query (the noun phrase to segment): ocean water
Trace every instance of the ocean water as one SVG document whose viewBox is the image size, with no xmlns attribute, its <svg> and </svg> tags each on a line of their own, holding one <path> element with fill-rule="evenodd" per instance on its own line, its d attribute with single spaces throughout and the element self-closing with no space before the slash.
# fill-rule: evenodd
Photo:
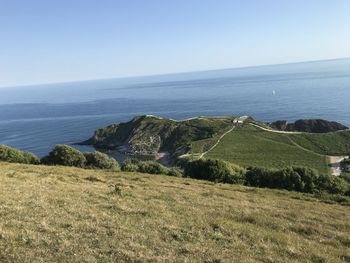
<svg viewBox="0 0 350 263">
<path fill-rule="evenodd" d="M 30 151 L 40 156 L 47 154 L 56 144 L 71 144 L 82 141 L 90 137 L 96 129 L 116 122 L 129 120 L 136 115 L 151 114 L 180 119 L 201 115 L 249 115 L 266 122 L 284 119 L 291 121 L 302 118 L 321 118 L 338 121 L 350 127 L 350 59 L 337 60 L 232 69 L 132 78 L 77 82 L 22 87 L 0 88 L 0 144 L 6 144 L 21 149 Z M 79 147 L 84 150 L 92 150 L 88 147 Z"/>
</svg>

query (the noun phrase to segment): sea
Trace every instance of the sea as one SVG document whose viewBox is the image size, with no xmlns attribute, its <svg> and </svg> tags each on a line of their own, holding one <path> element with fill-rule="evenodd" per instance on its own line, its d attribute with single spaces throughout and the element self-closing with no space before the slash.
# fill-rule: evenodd
<svg viewBox="0 0 350 263">
<path fill-rule="evenodd" d="M 90 138 L 96 129 L 115 123 L 127 121 L 137 115 L 149 114 L 178 119 L 182 119 L 198 116 L 237 115 L 249 115 L 258 120 L 268 122 L 279 120 L 291 121 L 308 118 L 319 118 L 337 121 L 350 127 L 350 59 L 332 60 L 230 69 L 141 77 L 99 80 L 39 85 L 0 88 L 0 143 L 35 153 L 41 157 L 45 155 L 57 144 L 67 144 L 72 145 Z M 74 146 L 81 150 L 92 151 L 90 146 Z"/>
</svg>

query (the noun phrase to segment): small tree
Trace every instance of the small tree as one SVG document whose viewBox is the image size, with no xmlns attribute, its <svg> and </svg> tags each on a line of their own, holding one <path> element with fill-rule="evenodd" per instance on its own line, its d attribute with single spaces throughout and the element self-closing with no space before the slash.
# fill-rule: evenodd
<svg viewBox="0 0 350 263">
<path fill-rule="evenodd" d="M 121 168 L 121 170 L 125 172 L 137 172 L 138 170 L 138 165 L 139 161 L 131 159 L 127 159 L 122 163 Z"/>
<path fill-rule="evenodd" d="M 90 152 L 84 153 L 84 155 L 86 159 L 86 167 L 93 168 L 104 169 L 108 169 L 112 170 L 119 171 L 120 169 L 118 162 L 113 158 L 110 157 L 106 154 L 97 151 L 95 152 Z"/>
<path fill-rule="evenodd" d="M 144 173 L 155 174 L 166 174 L 168 173 L 168 169 L 166 167 L 159 163 L 152 161 L 146 161 L 142 162 L 139 162 L 138 165 L 138 172 Z"/>
<path fill-rule="evenodd" d="M 49 154 L 49 155 L 43 158 L 42 161 L 44 164 L 53 165 L 71 166 L 80 167 L 85 167 L 86 161 L 84 154 L 77 150 L 67 145 L 57 145 Z"/>
<path fill-rule="evenodd" d="M 35 164 L 39 164 L 40 163 L 40 159 L 35 155 L 29 152 L 21 151 L 11 147 L 4 145 L 0 145 L 0 161 L 2 161 L 14 163 Z"/>
<path fill-rule="evenodd" d="M 332 194 L 343 194 L 347 193 L 350 189 L 350 184 L 342 178 L 340 177 L 325 175 L 323 175 L 318 178 L 317 183 L 317 188 L 321 191 L 325 191 Z"/>
<path fill-rule="evenodd" d="M 244 179 L 245 170 L 239 166 L 233 165 L 229 163 L 222 160 L 210 159 L 200 159 L 188 163 L 185 168 L 184 172 L 185 176 L 192 177 L 190 178 L 200 179 L 219 182 L 226 183 L 243 183 Z"/>
</svg>

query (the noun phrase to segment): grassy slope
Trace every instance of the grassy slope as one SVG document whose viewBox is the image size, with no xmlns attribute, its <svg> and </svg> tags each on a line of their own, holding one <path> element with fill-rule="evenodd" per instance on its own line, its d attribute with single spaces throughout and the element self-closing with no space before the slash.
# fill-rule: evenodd
<svg viewBox="0 0 350 263">
<path fill-rule="evenodd" d="M 308 149 L 321 154 L 330 155 L 348 155 L 350 152 L 350 131 L 342 131 L 340 132 L 329 133 L 321 134 L 310 134 L 306 133 L 302 134 L 289 135 L 290 138 L 297 143 Z"/>
<path fill-rule="evenodd" d="M 281 168 L 292 165 L 298 165 L 311 167 L 323 173 L 328 173 L 327 160 L 325 156 L 306 151 L 294 145 L 288 137 L 289 135 L 267 132 L 251 126 L 247 125 L 236 129 L 224 137 L 217 147 L 207 154 L 207 157 L 223 159 L 243 166 L 259 166 L 275 168 Z"/>
<path fill-rule="evenodd" d="M 216 262 L 286 262 L 345 262 L 350 260 L 350 211 L 349 207 L 319 202 L 308 195 L 275 190 L 250 188 L 241 186 L 214 184 L 195 180 L 143 174 L 124 174 L 72 168 L 21 165 L 0 163 L 0 262 L 187 262 L 199 261 Z M 123 193 L 119 195 L 114 192 L 114 186 L 117 182 Z"/>
<path fill-rule="evenodd" d="M 232 121 L 235 117 L 224 117 L 219 118 L 211 117 L 202 117 L 194 119 L 188 121 L 178 122 L 177 126 L 168 138 L 165 140 L 164 145 L 166 149 L 170 150 L 174 150 L 181 146 L 191 145 L 192 142 L 200 140 L 203 141 L 207 141 L 204 145 L 210 145 L 213 138 L 220 136 L 222 132 L 232 127 Z M 206 148 L 211 146 L 205 146 Z"/>
<path fill-rule="evenodd" d="M 215 134 L 212 138 L 205 139 L 194 141 L 192 141 L 191 146 L 191 153 L 195 155 L 199 155 L 204 152 L 205 152 L 211 148 L 217 142 L 221 135 L 232 128 L 232 124 L 230 125 L 229 125 Z"/>
</svg>

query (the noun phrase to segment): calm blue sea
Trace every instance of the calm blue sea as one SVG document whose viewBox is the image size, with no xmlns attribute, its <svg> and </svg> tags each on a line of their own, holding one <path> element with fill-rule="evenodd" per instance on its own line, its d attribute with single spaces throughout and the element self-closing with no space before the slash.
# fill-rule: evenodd
<svg viewBox="0 0 350 263">
<path fill-rule="evenodd" d="M 339 60 L 314 62 L 211 71 L 157 76 L 80 82 L 5 88 L 0 88 L 0 144 L 6 144 L 21 149 L 31 151 L 41 156 L 46 155 L 54 145 L 63 143 L 70 144 L 84 140 L 90 137 L 96 129 L 115 122 L 126 121 L 136 115 L 151 114 L 180 119 L 200 115 L 250 115 L 262 121 L 285 119 L 292 121 L 301 118 L 321 118 L 338 121 L 350 127 L 350 59 Z"/>
</svg>

